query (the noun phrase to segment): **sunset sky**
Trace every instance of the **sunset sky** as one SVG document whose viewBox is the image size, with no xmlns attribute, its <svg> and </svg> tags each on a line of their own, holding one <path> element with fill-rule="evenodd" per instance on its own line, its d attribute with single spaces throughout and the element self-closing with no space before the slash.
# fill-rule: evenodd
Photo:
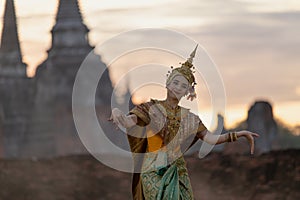
<svg viewBox="0 0 300 200">
<path fill-rule="evenodd" d="M 90 29 L 89 39 L 92 45 L 96 46 L 125 31 L 141 28 L 164 28 L 182 33 L 198 42 L 208 53 L 218 68 L 223 80 L 226 93 L 226 103 L 225 126 L 233 126 L 236 121 L 245 119 L 249 108 L 256 100 L 267 100 L 273 105 L 275 117 L 280 119 L 290 125 L 300 124 L 300 28 L 299 24 L 300 18 L 300 0 L 294 0 L 170 0 L 129 0 L 125 1 L 115 0 L 81 0 L 80 4 L 85 23 Z M 15 0 L 20 39 L 24 62 L 28 64 L 28 74 L 33 75 L 35 69 L 46 57 L 46 50 L 50 48 L 51 35 L 50 31 L 55 22 L 55 17 L 58 0 Z M 204 121 L 208 120 L 206 115 L 210 110 L 205 103 L 201 104 Z M 0 16 L 3 16 L 5 0 L 0 0 Z M 100 52 L 104 62 L 106 57 L 104 52 Z M 170 59 L 170 66 L 179 62 L 173 63 Z M 3 25 L 1 20 L 0 25 L 0 31 Z M 199 95 L 203 97 L 207 95 Z"/>
</svg>

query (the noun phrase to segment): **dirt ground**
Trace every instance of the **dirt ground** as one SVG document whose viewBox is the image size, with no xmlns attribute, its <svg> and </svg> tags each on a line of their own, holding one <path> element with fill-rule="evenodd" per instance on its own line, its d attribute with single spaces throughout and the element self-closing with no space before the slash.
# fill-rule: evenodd
<svg viewBox="0 0 300 200">
<path fill-rule="evenodd" d="M 78 156 L 71 156 L 48 159 L 28 160 L 19 160 L 15 159 L 5 160 L 0 160 L 0 200 L 107 200 L 131 199 L 130 187 L 131 181 L 131 175 L 127 173 L 117 171 L 102 164 L 90 155 L 80 155 Z M 195 197 L 196 200 L 263 200 L 292 200 L 300 199 L 300 150 L 286 150 L 284 151 L 276 151 L 256 157 L 236 155 L 225 155 L 218 153 L 213 153 L 201 160 L 195 156 L 191 156 L 186 158 Z"/>
</svg>

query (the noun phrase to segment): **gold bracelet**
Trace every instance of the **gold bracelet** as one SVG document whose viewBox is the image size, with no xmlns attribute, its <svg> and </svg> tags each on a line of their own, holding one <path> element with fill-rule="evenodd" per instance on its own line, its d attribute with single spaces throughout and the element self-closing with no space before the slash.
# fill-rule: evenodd
<svg viewBox="0 0 300 200">
<path fill-rule="evenodd" d="M 233 141 L 235 141 L 239 138 L 237 138 L 237 133 L 235 132 L 233 132 Z"/>
<path fill-rule="evenodd" d="M 232 141 L 231 136 L 231 132 L 229 132 L 228 135 L 227 142 L 231 142 Z"/>
<path fill-rule="evenodd" d="M 237 136 L 236 132 L 229 132 L 228 135 L 227 142 L 233 142 L 237 140 Z"/>
</svg>

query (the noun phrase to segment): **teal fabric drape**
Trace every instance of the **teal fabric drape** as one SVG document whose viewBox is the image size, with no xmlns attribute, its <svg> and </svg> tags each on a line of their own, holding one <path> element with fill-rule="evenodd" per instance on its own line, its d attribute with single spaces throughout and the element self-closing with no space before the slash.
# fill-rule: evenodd
<svg viewBox="0 0 300 200">
<path fill-rule="evenodd" d="M 158 192 L 157 198 L 156 200 L 170 199 L 171 200 L 179 200 L 180 196 L 179 182 L 178 173 L 178 169 L 176 165 L 171 165 L 164 174 L 161 180 L 161 185 Z"/>
</svg>

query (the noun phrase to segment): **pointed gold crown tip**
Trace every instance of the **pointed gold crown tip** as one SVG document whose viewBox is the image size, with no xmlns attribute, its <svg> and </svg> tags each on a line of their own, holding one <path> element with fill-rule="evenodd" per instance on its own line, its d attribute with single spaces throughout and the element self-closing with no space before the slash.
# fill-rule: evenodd
<svg viewBox="0 0 300 200">
<path fill-rule="evenodd" d="M 192 64 L 193 60 L 193 59 L 195 56 L 198 45 L 198 43 L 193 51 L 190 55 L 190 56 L 187 61 L 191 64 Z"/>
<path fill-rule="evenodd" d="M 191 54 L 190 53 L 190 57 L 194 58 L 197 50 L 198 44 L 197 44 L 195 48 Z"/>
</svg>

